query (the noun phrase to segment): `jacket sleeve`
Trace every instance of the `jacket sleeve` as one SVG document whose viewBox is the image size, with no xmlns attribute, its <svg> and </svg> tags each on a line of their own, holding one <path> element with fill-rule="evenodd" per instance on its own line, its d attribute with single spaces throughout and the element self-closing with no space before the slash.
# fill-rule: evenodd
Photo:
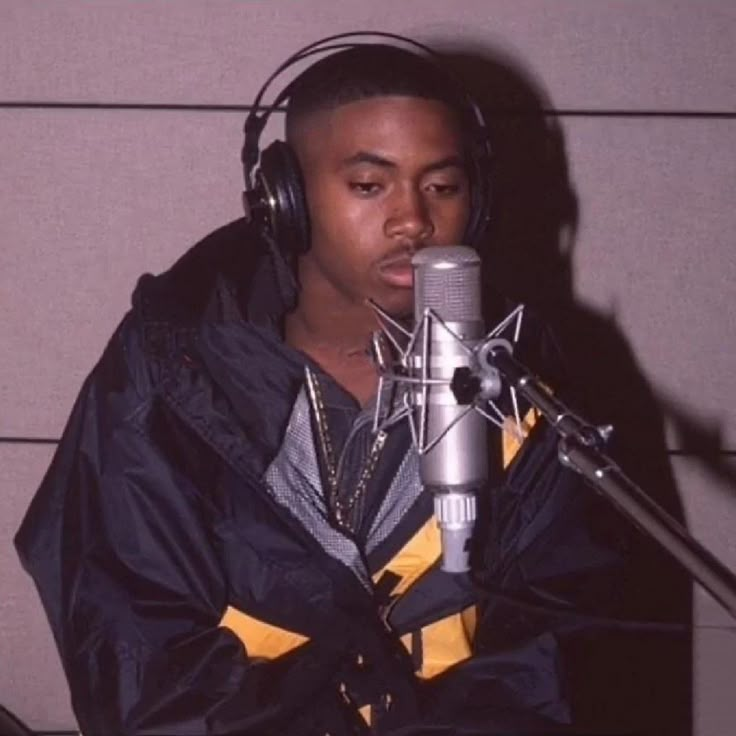
<svg viewBox="0 0 736 736">
<path fill-rule="evenodd" d="M 69 683 L 73 708 L 84 736 L 149 734 L 314 733 L 318 729 L 347 733 L 346 714 L 333 680 L 346 642 L 334 627 L 331 636 L 315 639 L 272 661 L 251 661 L 242 643 L 231 631 L 218 625 L 227 604 L 227 583 L 207 521 L 210 508 L 191 482 L 169 465 L 139 425 L 152 400 L 140 389 L 146 379 L 125 355 L 130 348 L 118 333 L 81 391 L 50 468 L 29 509 L 15 541 L 24 566 L 34 578 L 51 625 Z"/>
</svg>

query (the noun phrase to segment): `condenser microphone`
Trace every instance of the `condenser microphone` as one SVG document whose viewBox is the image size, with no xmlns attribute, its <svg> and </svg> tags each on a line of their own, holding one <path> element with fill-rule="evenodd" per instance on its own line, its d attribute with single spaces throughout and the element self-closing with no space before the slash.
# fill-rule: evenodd
<svg viewBox="0 0 736 736">
<path fill-rule="evenodd" d="M 434 509 L 442 540 L 442 569 L 448 572 L 466 572 L 469 568 L 470 545 L 476 516 L 476 492 L 487 483 L 488 475 L 487 423 L 483 415 L 472 408 L 477 395 L 472 391 L 464 398 L 456 389 L 457 376 L 472 372 L 475 357 L 473 351 L 484 338 L 485 332 L 481 309 L 480 258 L 474 250 L 465 246 L 432 246 L 421 250 L 413 256 L 415 321 L 419 328 L 409 356 L 409 371 L 414 380 L 410 387 L 415 423 L 418 427 L 420 452 L 419 471 L 422 483 L 434 495 Z"/>
</svg>

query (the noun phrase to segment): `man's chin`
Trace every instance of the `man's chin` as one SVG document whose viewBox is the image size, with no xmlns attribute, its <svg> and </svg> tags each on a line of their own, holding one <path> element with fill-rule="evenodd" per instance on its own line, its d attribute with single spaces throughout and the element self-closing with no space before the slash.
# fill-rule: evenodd
<svg viewBox="0 0 736 736">
<path fill-rule="evenodd" d="M 384 312 L 394 319 L 402 322 L 413 319 L 414 309 L 414 294 L 413 289 L 402 289 L 400 290 L 393 290 L 388 294 L 384 293 L 370 297 L 369 299 Z"/>
</svg>

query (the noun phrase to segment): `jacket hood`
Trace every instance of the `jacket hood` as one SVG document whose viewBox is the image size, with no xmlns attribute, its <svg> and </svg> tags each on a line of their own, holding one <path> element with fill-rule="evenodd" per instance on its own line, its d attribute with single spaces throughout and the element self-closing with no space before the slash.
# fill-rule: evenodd
<svg viewBox="0 0 736 736">
<path fill-rule="evenodd" d="M 202 321 L 220 323 L 235 321 L 247 321 L 257 326 L 279 329 L 285 314 L 295 306 L 298 290 L 293 271 L 275 244 L 265 239 L 256 228 L 240 218 L 212 232 L 192 247 L 168 270 L 156 276 L 147 273 L 139 279 L 132 298 L 134 311 L 138 311 L 146 324 L 168 325 L 172 327 L 194 327 Z"/>
</svg>

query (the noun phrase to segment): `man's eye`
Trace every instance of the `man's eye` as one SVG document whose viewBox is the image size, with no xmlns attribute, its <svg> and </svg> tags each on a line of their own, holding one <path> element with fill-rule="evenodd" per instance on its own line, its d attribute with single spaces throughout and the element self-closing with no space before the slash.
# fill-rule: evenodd
<svg viewBox="0 0 736 736">
<path fill-rule="evenodd" d="M 435 182 L 428 185 L 428 190 L 441 197 L 449 197 L 453 196 L 461 191 L 461 186 L 456 183 L 439 183 Z"/>
<path fill-rule="evenodd" d="M 362 196 L 369 196 L 377 194 L 381 190 L 381 185 L 376 182 L 350 182 L 349 187 L 351 190 Z"/>
</svg>

